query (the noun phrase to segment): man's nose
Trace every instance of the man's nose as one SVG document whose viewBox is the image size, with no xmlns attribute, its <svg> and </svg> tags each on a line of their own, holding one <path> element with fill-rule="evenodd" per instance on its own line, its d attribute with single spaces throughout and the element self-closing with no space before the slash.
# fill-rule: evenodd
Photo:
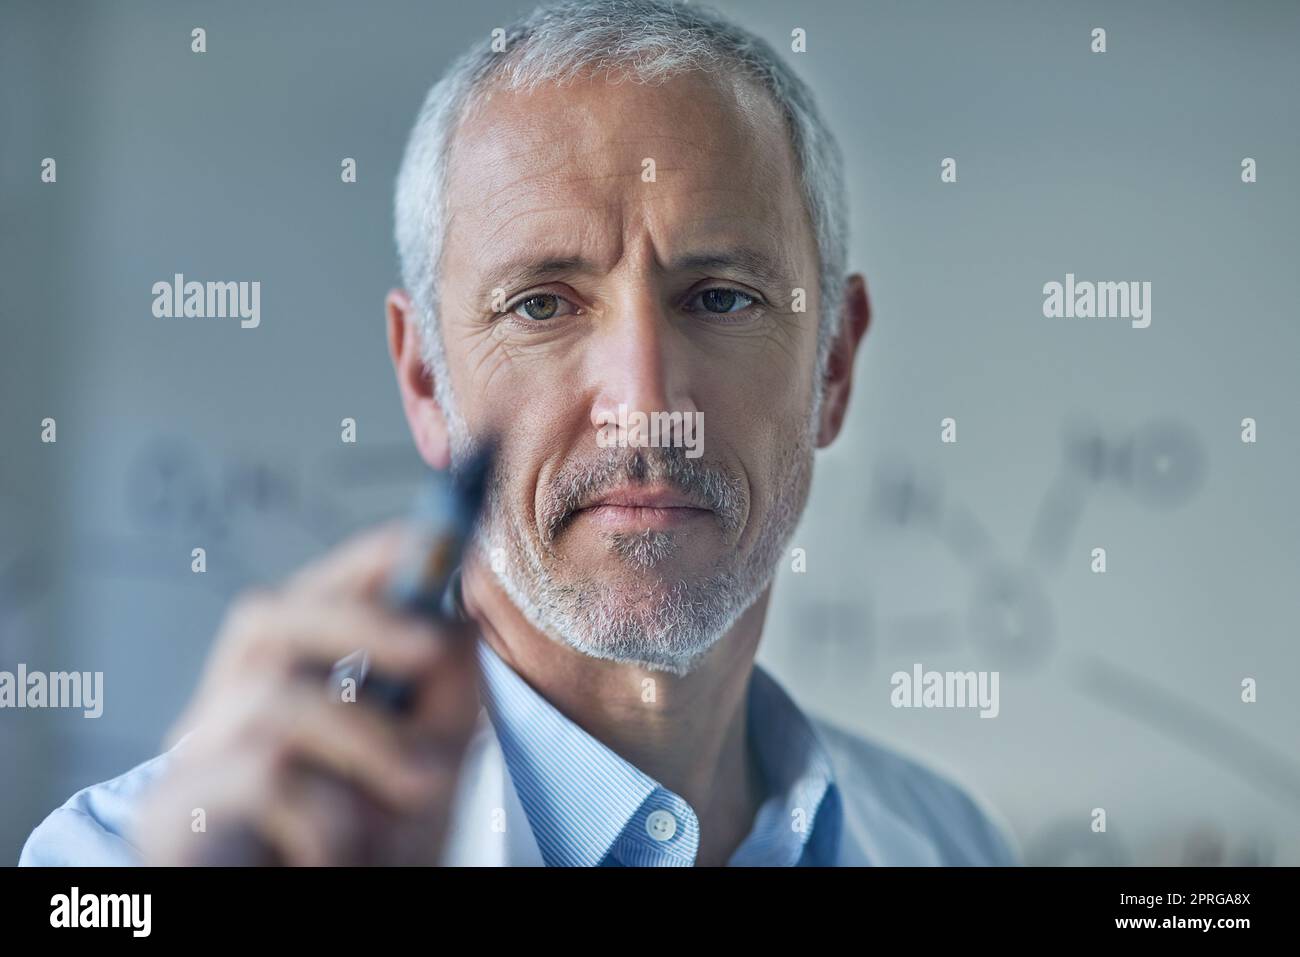
<svg viewBox="0 0 1300 957">
<path fill-rule="evenodd" d="M 649 292 L 640 292 L 623 300 L 614 314 L 607 315 L 593 341 L 592 372 L 598 384 L 591 412 L 593 426 L 597 428 L 620 421 L 620 405 L 624 408 L 624 416 L 637 411 L 645 413 L 668 412 L 694 413 L 697 409 L 693 399 L 693 366 L 688 337 L 660 303 Z"/>
</svg>

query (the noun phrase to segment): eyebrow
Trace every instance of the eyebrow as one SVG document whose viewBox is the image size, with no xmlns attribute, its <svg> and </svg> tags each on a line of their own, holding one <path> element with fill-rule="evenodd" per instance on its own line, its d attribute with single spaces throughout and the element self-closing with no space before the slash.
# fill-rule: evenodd
<svg viewBox="0 0 1300 957">
<path fill-rule="evenodd" d="M 709 271 L 719 269 L 730 269 L 759 283 L 779 281 L 782 277 L 783 270 L 772 257 L 757 249 L 746 247 L 738 247 L 730 249 L 690 254 L 673 261 L 668 266 L 668 271 Z"/>
<path fill-rule="evenodd" d="M 595 272 L 595 267 L 590 261 L 577 257 L 560 257 L 536 259 L 530 256 L 525 256 L 491 268 L 479 291 L 480 300 L 486 301 L 491 298 L 493 289 L 502 288 L 508 293 L 512 290 L 528 286 L 557 275 L 579 272 Z"/>
<path fill-rule="evenodd" d="M 591 274 L 600 271 L 594 263 L 584 258 L 562 256 L 538 258 L 526 255 L 491 268 L 480 290 L 480 298 L 490 298 L 494 289 L 519 289 L 562 274 L 585 273 Z M 738 247 L 687 254 L 669 262 L 665 272 L 711 271 L 721 269 L 729 269 L 758 284 L 781 281 L 783 277 L 783 270 L 772 257 L 760 250 L 748 247 Z"/>
</svg>

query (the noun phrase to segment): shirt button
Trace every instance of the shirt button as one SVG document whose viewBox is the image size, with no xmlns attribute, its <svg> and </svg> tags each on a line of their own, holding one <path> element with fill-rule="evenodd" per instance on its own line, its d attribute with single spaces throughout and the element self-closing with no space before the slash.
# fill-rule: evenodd
<svg viewBox="0 0 1300 957">
<path fill-rule="evenodd" d="M 650 837 L 657 841 L 663 842 L 671 839 L 675 834 L 677 827 L 676 818 L 669 812 L 665 810 L 655 810 L 646 819 L 646 830 Z"/>
</svg>

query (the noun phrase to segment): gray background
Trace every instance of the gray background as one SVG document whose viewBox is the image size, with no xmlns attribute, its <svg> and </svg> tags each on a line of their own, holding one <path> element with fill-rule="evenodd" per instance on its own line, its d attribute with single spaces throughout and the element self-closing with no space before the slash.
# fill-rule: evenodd
<svg viewBox="0 0 1300 957">
<path fill-rule="evenodd" d="M 781 572 L 761 659 L 808 709 L 916 754 L 970 786 L 1008 822 L 1032 862 L 1300 863 L 1300 706 L 1297 700 L 1297 364 L 1297 47 L 1300 5 L 1292 3 L 752 3 L 722 5 L 786 51 L 793 26 L 808 30 L 808 53 L 790 57 L 815 87 L 848 155 L 854 266 L 867 274 L 875 309 L 845 435 L 819 458 L 813 498 L 794 544 L 808 549 L 807 573 Z M 190 692 L 227 599 L 243 584 L 280 576 L 353 529 L 403 510 L 417 469 L 384 348 L 381 296 L 396 281 L 389 199 L 402 144 L 424 92 L 457 50 L 524 8 L 516 3 L 6 3 L 0 23 L 0 430 L 0 668 L 104 670 L 106 711 L 97 722 L 63 711 L 0 711 L 0 860 L 14 862 L 26 833 L 73 791 L 150 757 Z M 150 287 L 179 271 L 191 278 L 262 281 L 262 326 L 153 320 Z M 1001 716 L 890 707 L 889 675 L 916 662 L 935 669 L 1000 669 Z M 1042 286 L 1070 271 L 1082 279 L 1152 281 L 1153 324 L 1042 318 Z M 1109 573 L 1090 573 L 1089 551 L 1099 544 L 1109 552 Z M 337 426 L 355 416 L 361 442 L 342 447 Z M 193 546 L 208 547 L 208 574 L 188 571 Z M 942 417 L 958 419 L 958 444 L 939 444 Z M 1259 420 L 1258 445 L 1238 440 L 1243 416 Z M 42 417 L 58 419 L 58 444 L 38 442 Z M 1259 679 L 1259 703 L 1240 703 L 1242 677 Z M 1107 28 L 1109 53 L 1089 52 L 1091 27 Z M 359 183 L 339 182 L 343 156 L 359 160 Z M 1259 183 L 1240 183 L 1241 157 L 1259 161 Z M 939 183 L 939 161 L 957 158 L 958 184 Z M 1107 808 L 1109 832 L 1089 833 L 1091 808 Z M 191 27 L 208 29 L 208 53 L 190 53 Z M 58 160 L 57 185 L 38 181 L 44 156 Z"/>
</svg>

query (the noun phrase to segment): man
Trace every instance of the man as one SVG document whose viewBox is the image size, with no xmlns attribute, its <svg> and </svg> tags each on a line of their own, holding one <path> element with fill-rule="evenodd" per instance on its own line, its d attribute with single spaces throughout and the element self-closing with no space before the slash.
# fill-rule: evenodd
<svg viewBox="0 0 1300 957">
<path fill-rule="evenodd" d="M 499 448 L 482 529 L 456 590 L 460 621 L 440 629 L 384 612 L 375 595 L 393 565 L 400 530 L 388 527 L 347 545 L 278 589 L 242 599 L 225 623 L 198 691 L 161 757 L 76 795 L 37 829 L 23 851 L 23 863 L 375 862 L 635 866 L 652 865 L 1011 864 L 1015 857 L 1000 829 L 953 783 L 907 759 L 804 714 L 755 662 L 774 573 L 809 494 L 813 452 L 836 439 L 849 402 L 854 355 L 870 321 L 864 279 L 846 275 L 846 207 L 838 149 L 805 87 L 762 41 L 700 7 L 647 0 L 576 0 L 544 7 L 460 59 L 430 94 L 413 130 L 396 189 L 397 234 L 405 288 L 387 297 L 388 339 L 405 411 L 420 455 L 437 470 L 457 466 L 491 433 Z M 375 667 L 418 688 L 415 712 L 403 720 L 327 694 L 321 677 L 331 663 L 359 647 Z M 671 425 L 655 442 L 629 424 L 639 413 Z"/>
</svg>

